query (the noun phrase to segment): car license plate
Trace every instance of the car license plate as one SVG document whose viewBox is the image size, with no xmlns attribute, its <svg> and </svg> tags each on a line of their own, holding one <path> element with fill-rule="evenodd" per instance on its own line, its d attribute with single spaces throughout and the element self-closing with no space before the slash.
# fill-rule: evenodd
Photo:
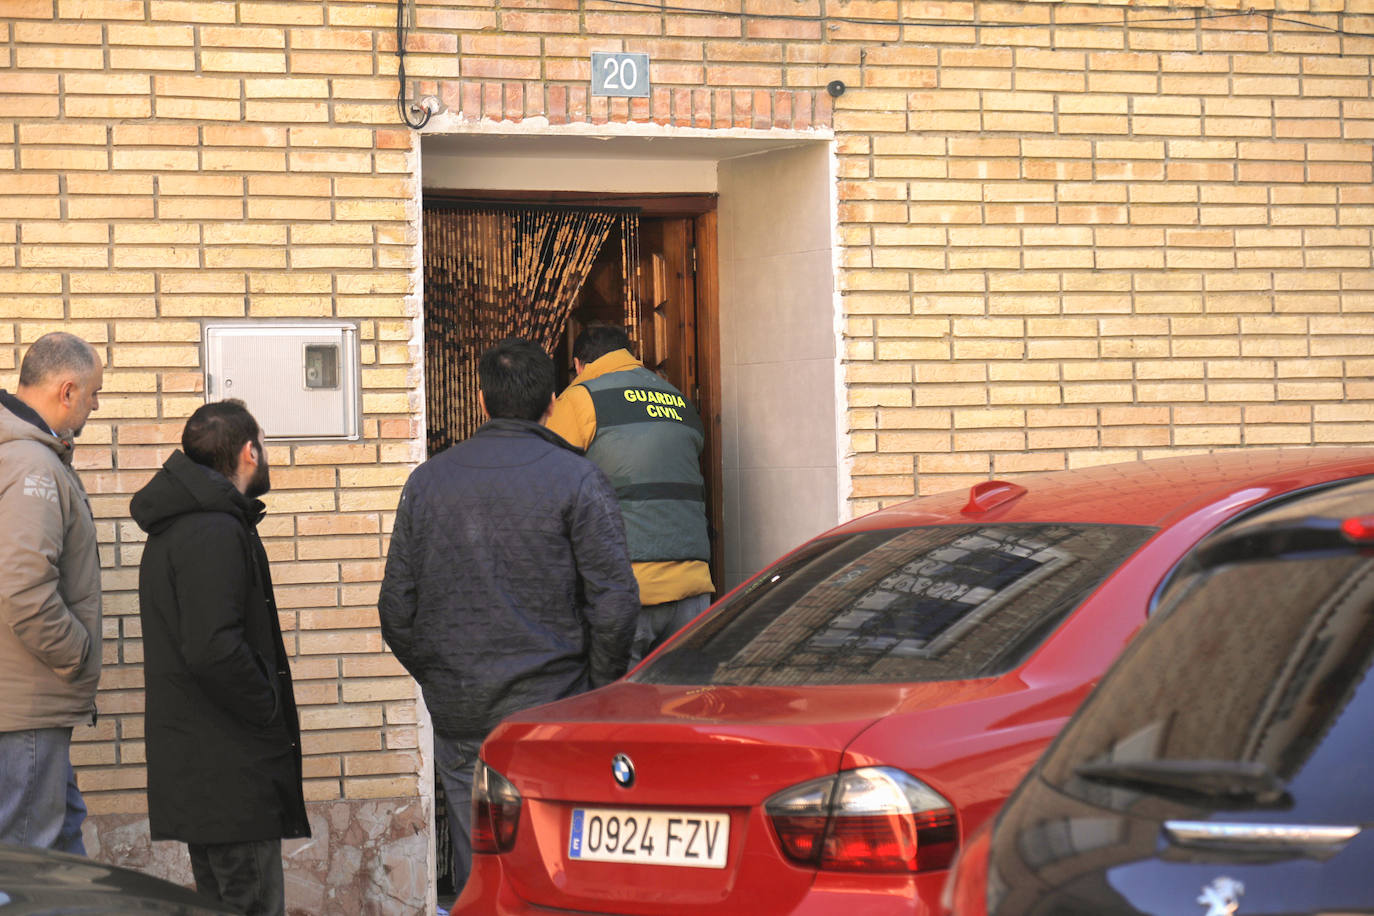
<svg viewBox="0 0 1374 916">
<path fill-rule="evenodd" d="M 728 848 L 729 820 L 728 814 L 627 809 L 577 808 L 573 810 L 568 850 L 569 859 L 584 861 L 605 861 L 710 868 L 725 868 Z"/>
</svg>

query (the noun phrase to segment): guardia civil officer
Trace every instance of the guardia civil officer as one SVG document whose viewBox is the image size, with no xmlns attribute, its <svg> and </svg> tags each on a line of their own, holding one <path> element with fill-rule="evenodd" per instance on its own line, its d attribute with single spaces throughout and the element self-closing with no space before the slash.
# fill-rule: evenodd
<svg viewBox="0 0 1374 916">
<path fill-rule="evenodd" d="M 639 585 L 641 608 L 630 662 L 632 666 L 708 607 L 713 590 L 704 484 L 699 462 L 704 443 L 703 423 L 691 402 L 674 386 L 647 368 L 631 353 L 629 337 L 622 327 L 593 323 L 582 330 L 573 345 L 575 380 L 557 401 L 547 426 L 571 443 L 587 450 L 587 456 L 608 475 L 619 499 L 635 576 Z"/>
</svg>

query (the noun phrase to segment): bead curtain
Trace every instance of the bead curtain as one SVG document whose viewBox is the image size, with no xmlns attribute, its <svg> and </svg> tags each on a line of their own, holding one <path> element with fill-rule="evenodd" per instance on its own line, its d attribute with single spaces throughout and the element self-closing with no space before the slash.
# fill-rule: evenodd
<svg viewBox="0 0 1374 916">
<path fill-rule="evenodd" d="M 424 215 L 425 352 L 428 447 L 431 456 L 470 435 L 483 421 L 477 399 L 477 360 L 483 351 L 508 336 L 531 339 L 553 355 L 587 275 L 603 246 L 614 236 L 619 235 L 626 326 L 633 340 L 638 338 L 637 284 L 639 253 L 639 210 L 580 207 L 502 206 L 427 202 Z"/>
</svg>

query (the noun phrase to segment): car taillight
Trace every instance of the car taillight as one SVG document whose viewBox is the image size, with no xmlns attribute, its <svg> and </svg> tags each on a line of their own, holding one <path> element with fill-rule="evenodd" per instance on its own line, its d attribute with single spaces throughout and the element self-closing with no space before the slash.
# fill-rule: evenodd
<svg viewBox="0 0 1374 916">
<path fill-rule="evenodd" d="M 924 871 L 948 867 L 957 847 L 957 824 L 952 804 L 929 787 L 901 770 L 883 767 L 850 770 L 792 787 L 769 798 L 764 805 L 785 854 L 794 861 L 824 869 L 852 871 Z"/>
<path fill-rule="evenodd" d="M 479 759 L 475 765 L 472 798 L 471 844 L 474 853 L 501 853 L 510 851 L 514 846 L 523 798 L 516 788 L 498 772 Z"/>
</svg>

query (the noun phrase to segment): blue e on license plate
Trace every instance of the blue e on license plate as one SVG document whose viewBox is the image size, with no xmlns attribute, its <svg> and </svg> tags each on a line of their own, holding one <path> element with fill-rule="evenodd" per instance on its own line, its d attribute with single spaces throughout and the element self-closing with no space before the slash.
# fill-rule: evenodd
<svg viewBox="0 0 1374 916">
<path fill-rule="evenodd" d="M 630 809 L 576 808 L 572 812 L 568 852 L 569 859 L 583 861 L 604 861 L 709 868 L 725 868 L 728 850 L 729 820 L 728 814 Z"/>
</svg>

